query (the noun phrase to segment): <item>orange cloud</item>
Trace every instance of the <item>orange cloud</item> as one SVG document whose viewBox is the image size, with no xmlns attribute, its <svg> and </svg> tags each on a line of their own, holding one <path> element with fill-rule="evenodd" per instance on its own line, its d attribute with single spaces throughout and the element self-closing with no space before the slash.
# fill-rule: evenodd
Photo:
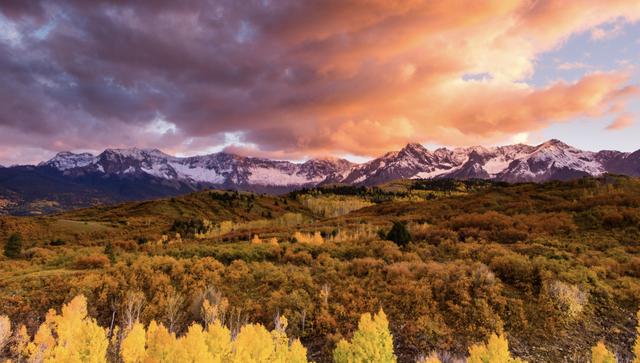
<svg viewBox="0 0 640 363">
<path fill-rule="evenodd" d="M 621 130 L 629 127 L 632 126 L 635 121 L 635 119 L 633 115 L 628 113 L 625 113 L 625 114 L 618 116 L 611 124 L 607 126 L 606 130 Z"/>
<path fill-rule="evenodd" d="M 119 3 L 106 7 L 87 7 L 73 1 L 42 7 L 37 15 L 65 13 L 45 41 L 25 37 L 23 45 L 0 54 L 0 66 L 12 72 L 0 72 L 0 100 L 9 106 L 0 109 L 0 126 L 11 130 L 0 135 L 0 143 L 28 142 L 56 147 L 50 140 L 65 137 L 66 145 L 99 147 L 128 142 L 188 153 L 211 149 L 210 140 L 221 141 L 227 133 L 238 134 L 241 141 L 256 147 L 233 151 L 272 156 L 348 154 L 373 156 L 411 141 L 458 145 L 501 141 L 580 116 L 614 115 L 624 111 L 629 97 L 637 97 L 637 90 L 624 71 L 586 74 L 572 84 L 559 80 L 540 88 L 527 83 L 536 70 L 536 56 L 561 46 L 570 37 L 640 20 L 640 0 L 488 0 L 484 1 L 450 0 L 285 0 L 266 2 L 222 1 L 213 7 L 207 2 L 167 2 L 163 8 L 150 2 Z M 11 10 L 17 29 L 29 35 L 31 26 L 21 8 Z M 589 69 L 584 64 L 560 64 L 561 69 Z M 91 22 L 72 22 L 75 17 L 90 18 Z M 482 79 L 468 79 L 470 74 L 483 74 Z M 158 125 L 158 114 L 167 123 Z"/>
</svg>

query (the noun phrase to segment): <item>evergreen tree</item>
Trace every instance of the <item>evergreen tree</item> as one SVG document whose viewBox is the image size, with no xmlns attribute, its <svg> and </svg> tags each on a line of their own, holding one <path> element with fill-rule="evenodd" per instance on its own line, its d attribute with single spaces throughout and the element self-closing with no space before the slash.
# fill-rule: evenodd
<svg viewBox="0 0 640 363">
<path fill-rule="evenodd" d="M 19 258 L 22 253 L 22 240 L 19 234 L 15 233 L 10 235 L 5 245 L 4 252 L 5 256 L 9 258 Z"/>
<path fill-rule="evenodd" d="M 111 242 L 108 242 L 106 246 L 105 245 L 104 253 L 108 256 L 109 260 L 112 265 L 115 264 L 116 260 L 115 252 L 113 246 Z"/>
<path fill-rule="evenodd" d="M 403 247 L 407 245 L 411 240 L 411 236 L 404 223 L 400 222 L 394 221 L 391 230 L 387 234 L 386 239 L 395 242 L 399 246 Z"/>
</svg>

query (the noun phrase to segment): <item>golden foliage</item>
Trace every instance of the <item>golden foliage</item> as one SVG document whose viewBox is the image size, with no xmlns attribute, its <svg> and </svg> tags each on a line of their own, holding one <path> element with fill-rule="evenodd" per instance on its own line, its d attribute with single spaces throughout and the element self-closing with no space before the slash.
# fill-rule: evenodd
<svg viewBox="0 0 640 363">
<path fill-rule="evenodd" d="M 125 363 L 150 362 L 219 362 L 306 362 L 306 350 L 297 339 L 291 345 L 283 328 L 274 330 L 270 333 L 261 324 L 250 324 L 242 327 L 236 338 L 232 340 L 230 330 L 216 321 L 205 330 L 200 324 L 195 323 L 190 326 L 184 336 L 177 338 L 166 329 L 163 325 L 152 322 L 145 335 L 144 328 L 136 323 L 122 343 L 121 356 Z"/>
<path fill-rule="evenodd" d="M 256 233 L 251 240 L 251 244 L 262 244 L 262 240 L 260 238 Z"/>
<path fill-rule="evenodd" d="M 2 315 L 1 317 L 0 315 L 0 352 L 3 352 L 2 351 L 8 342 L 11 335 L 11 323 L 9 319 L 6 315 Z"/>
<path fill-rule="evenodd" d="M 126 363 L 143 363 L 146 354 L 145 347 L 145 330 L 141 323 L 135 323 L 122 341 L 120 351 L 122 359 Z"/>
<path fill-rule="evenodd" d="M 97 324 L 94 319 L 87 317 L 86 297 L 79 295 L 62 308 L 62 314 L 58 315 L 51 309 L 48 314 L 45 321 L 39 328 L 33 341 L 28 345 L 29 359 L 33 361 L 58 362 L 82 362 L 95 363 L 106 362 L 106 354 L 108 343 L 106 331 Z"/>
<path fill-rule="evenodd" d="M 382 309 L 378 313 L 372 317 L 369 313 L 363 314 L 360 319 L 357 330 L 354 334 L 350 342 L 343 340 L 339 341 L 334 353 L 334 359 L 336 363 L 376 362 L 385 363 L 396 362 L 396 357 L 393 350 L 393 338 L 388 327 L 388 321 L 385 314 Z"/>
<path fill-rule="evenodd" d="M 615 355 L 608 350 L 604 343 L 601 340 L 596 346 L 592 347 L 591 352 L 591 363 L 616 363 L 617 361 Z"/>
<path fill-rule="evenodd" d="M 341 216 L 362 208 L 374 205 L 374 203 L 360 197 L 350 196 L 339 196 L 335 195 L 327 196 L 316 196 L 307 195 L 299 197 L 301 203 L 312 211 L 316 215 L 320 217 L 336 217 Z"/>
<path fill-rule="evenodd" d="M 486 344 L 475 344 L 469 348 L 469 355 L 468 363 L 518 363 L 523 361 L 517 358 L 512 358 L 508 348 L 508 344 L 507 340 L 503 335 L 497 336 L 496 334 L 492 334 Z"/>
<path fill-rule="evenodd" d="M 548 289 L 550 295 L 564 312 L 571 318 L 575 318 L 583 311 L 584 307 L 588 300 L 587 294 L 580 290 L 578 286 L 569 284 L 556 280 L 549 284 Z"/>
<path fill-rule="evenodd" d="M 294 239 L 299 243 L 307 244 L 312 245 L 321 245 L 324 243 L 324 239 L 321 234 L 321 233 L 317 231 L 312 234 L 308 234 L 299 232 L 296 231 L 293 236 Z"/>
</svg>

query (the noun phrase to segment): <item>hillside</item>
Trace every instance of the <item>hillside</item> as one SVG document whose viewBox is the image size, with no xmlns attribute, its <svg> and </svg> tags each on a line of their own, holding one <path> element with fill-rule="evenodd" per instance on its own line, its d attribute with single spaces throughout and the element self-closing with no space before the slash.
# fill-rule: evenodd
<svg viewBox="0 0 640 363">
<path fill-rule="evenodd" d="M 13 232 L 21 234 L 24 250 L 19 258 L 0 261 L 0 311 L 28 327 L 32 334 L 49 307 L 57 307 L 81 293 L 87 296 L 89 313 L 103 326 L 122 323 L 134 291 L 143 296 L 139 318 L 147 325 L 152 319 L 174 326 L 177 333 L 184 333 L 191 321 L 201 321 L 200 306 L 206 296 L 223 296 L 228 302 L 226 321 L 231 330 L 243 322 L 257 322 L 274 329 L 274 316 L 287 316 L 289 337 L 299 338 L 308 351 L 308 358 L 320 362 L 330 361 L 337 341 L 351 337 L 361 314 L 384 309 L 389 321 L 395 351 L 400 362 L 411 362 L 434 351 L 450 357 L 464 357 L 472 344 L 486 341 L 492 333 L 505 333 L 513 354 L 531 362 L 584 361 L 599 339 L 622 358 L 630 357 L 640 296 L 640 179 L 610 175 L 562 182 L 511 184 L 488 181 L 422 180 L 397 180 L 375 187 L 330 186 L 300 190 L 282 196 L 243 192 L 203 191 L 172 198 L 83 209 L 47 216 L 25 217 L 0 216 L 0 240 L 6 241 Z M 411 242 L 389 241 L 394 222 L 406 225 Z"/>
</svg>

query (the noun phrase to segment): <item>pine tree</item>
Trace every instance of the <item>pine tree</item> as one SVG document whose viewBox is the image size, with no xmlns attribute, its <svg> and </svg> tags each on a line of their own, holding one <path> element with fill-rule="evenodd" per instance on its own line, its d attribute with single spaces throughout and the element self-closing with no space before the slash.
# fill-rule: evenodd
<svg viewBox="0 0 640 363">
<path fill-rule="evenodd" d="M 404 223 L 400 222 L 394 221 L 391 230 L 386 234 L 386 239 L 395 242 L 399 246 L 403 247 L 407 245 L 412 240 L 411 236 Z"/>
<path fill-rule="evenodd" d="M 15 233 L 10 235 L 5 245 L 4 252 L 6 257 L 15 259 L 20 257 L 22 253 L 22 240 L 20 234 Z"/>
<path fill-rule="evenodd" d="M 605 345 L 601 340 L 596 346 L 592 347 L 592 354 L 591 363 L 616 363 L 617 361 L 615 355 L 608 350 Z"/>
<path fill-rule="evenodd" d="M 334 359 L 336 363 L 351 363 L 368 362 L 391 363 L 397 362 L 393 350 L 393 338 L 388 327 L 388 321 L 385 314 L 382 309 L 373 317 L 367 313 L 362 315 L 358 325 L 358 329 L 354 334 L 351 342 L 342 339 L 338 344 L 334 352 Z"/>
<path fill-rule="evenodd" d="M 467 363 L 523 363 L 523 361 L 517 358 L 512 358 L 508 348 L 508 340 L 502 335 L 498 336 L 492 333 L 487 344 L 477 344 L 470 347 L 469 350 L 470 356 Z"/>
<path fill-rule="evenodd" d="M 106 246 L 105 245 L 104 253 L 108 256 L 109 260 L 112 265 L 115 264 L 116 260 L 115 252 L 113 246 L 111 242 L 108 242 Z"/>
</svg>

